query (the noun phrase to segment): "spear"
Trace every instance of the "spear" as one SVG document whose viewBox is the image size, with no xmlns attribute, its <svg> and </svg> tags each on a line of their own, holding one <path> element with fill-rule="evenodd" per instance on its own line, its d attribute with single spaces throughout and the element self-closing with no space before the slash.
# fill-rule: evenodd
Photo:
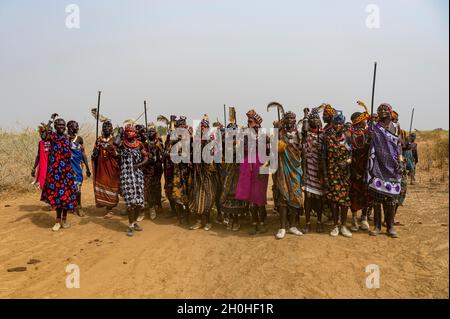
<svg viewBox="0 0 450 319">
<path fill-rule="evenodd" d="M 101 91 L 98 91 L 98 101 L 97 108 L 96 125 L 96 141 L 98 138 L 98 129 L 99 123 L 100 109 L 100 105 Z"/>
<path fill-rule="evenodd" d="M 412 111 L 410 123 L 409 133 L 411 136 L 412 128 L 413 121 L 414 115 L 414 108 L 413 106 Z"/>
<path fill-rule="evenodd" d="M 144 106 L 145 120 L 145 124 L 146 130 L 148 126 L 147 115 L 147 109 L 146 100 L 144 100 Z"/>
<path fill-rule="evenodd" d="M 226 106 L 225 103 L 223 107 L 224 121 L 224 126 L 227 127 L 226 116 Z"/>
<path fill-rule="evenodd" d="M 377 62 L 375 62 L 374 65 L 373 82 L 372 90 L 371 107 L 371 115 L 373 114 L 374 106 L 374 100 L 375 88 L 376 76 L 377 66 Z"/>
</svg>

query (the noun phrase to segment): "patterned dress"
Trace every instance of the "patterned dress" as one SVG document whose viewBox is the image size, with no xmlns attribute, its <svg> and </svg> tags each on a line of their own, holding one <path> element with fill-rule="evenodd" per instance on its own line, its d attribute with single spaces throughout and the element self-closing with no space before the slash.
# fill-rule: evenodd
<svg viewBox="0 0 450 319">
<path fill-rule="evenodd" d="M 72 158 L 71 156 L 71 166 L 74 172 L 74 181 L 77 188 L 77 193 L 81 192 L 81 188 L 83 181 L 82 161 L 83 159 L 83 145 L 79 143 L 78 139 L 79 139 L 78 135 L 77 134 L 71 143 Z"/>
<path fill-rule="evenodd" d="M 304 153 L 306 161 L 302 164 L 305 172 L 303 190 L 311 196 L 319 198 L 323 196 L 323 136 L 322 132 L 318 132 L 315 130 L 310 129 L 306 134 L 303 145 Z"/>
<path fill-rule="evenodd" d="M 327 197 L 330 201 L 338 205 L 350 207 L 351 201 L 349 196 L 350 186 L 350 174 L 349 167 L 342 168 L 339 164 L 348 160 L 351 156 L 351 145 L 347 141 L 344 134 L 337 138 L 333 128 L 326 133 L 325 141 L 327 150 L 327 171 L 329 187 Z"/>
<path fill-rule="evenodd" d="M 222 167 L 225 174 L 223 182 L 223 191 L 221 195 L 221 207 L 224 213 L 228 215 L 245 215 L 248 209 L 248 206 L 246 201 L 239 200 L 235 198 L 235 194 L 239 177 L 239 163 L 224 163 Z"/>
<path fill-rule="evenodd" d="M 351 182 L 350 196 L 351 200 L 351 209 L 353 212 L 370 207 L 370 198 L 368 192 L 368 186 L 366 180 L 366 172 L 368 163 L 369 139 L 368 128 L 362 129 L 353 129 L 352 134 L 352 153 L 351 176 L 350 178 Z"/>
<path fill-rule="evenodd" d="M 47 140 L 51 142 L 51 145 L 48 156 L 48 161 L 47 174 L 43 191 L 42 192 L 41 199 L 50 205 L 54 209 L 74 210 L 76 207 L 76 195 L 77 189 L 74 180 L 74 173 L 71 164 L 71 143 L 69 138 L 65 135 L 52 132 L 48 132 Z"/>
<path fill-rule="evenodd" d="M 145 204 L 144 197 L 144 176 L 141 168 L 134 169 L 133 166 L 142 162 L 143 158 L 139 147 L 135 148 L 130 148 L 122 146 L 120 150 L 120 171 L 121 193 L 124 198 L 127 208 L 138 207 L 143 208 Z"/>
<path fill-rule="evenodd" d="M 298 208 L 303 207 L 303 199 L 301 185 L 303 172 L 301 166 L 301 152 L 299 146 L 300 140 L 297 131 L 291 132 L 282 132 L 281 140 L 286 146 L 284 150 L 279 149 L 278 160 L 278 168 L 275 174 L 275 181 L 276 189 L 278 194 L 279 206 L 288 206 Z"/>
</svg>

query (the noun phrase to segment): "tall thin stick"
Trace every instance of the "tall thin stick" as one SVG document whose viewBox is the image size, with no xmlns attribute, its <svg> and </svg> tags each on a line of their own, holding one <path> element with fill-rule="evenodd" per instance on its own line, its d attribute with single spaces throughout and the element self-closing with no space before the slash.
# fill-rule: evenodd
<svg viewBox="0 0 450 319">
<path fill-rule="evenodd" d="M 226 111 L 226 106 L 225 103 L 223 107 L 224 121 L 224 126 L 227 127 Z"/>
<path fill-rule="evenodd" d="M 148 128 L 147 113 L 147 107 L 146 100 L 144 100 L 144 105 L 145 121 L 145 127 Z"/>
<path fill-rule="evenodd" d="M 376 76 L 377 66 L 377 62 L 375 62 L 374 65 L 373 82 L 372 90 L 371 107 L 371 115 L 373 114 L 374 108 L 374 100 L 375 90 Z"/>
<path fill-rule="evenodd" d="M 414 108 L 413 106 L 412 111 L 410 122 L 409 134 L 411 134 L 412 130 L 413 119 L 414 117 Z"/>
<path fill-rule="evenodd" d="M 101 91 L 98 91 L 98 101 L 97 108 L 96 125 L 96 141 L 98 138 L 99 133 L 98 131 L 99 123 L 100 109 L 100 105 Z"/>
</svg>

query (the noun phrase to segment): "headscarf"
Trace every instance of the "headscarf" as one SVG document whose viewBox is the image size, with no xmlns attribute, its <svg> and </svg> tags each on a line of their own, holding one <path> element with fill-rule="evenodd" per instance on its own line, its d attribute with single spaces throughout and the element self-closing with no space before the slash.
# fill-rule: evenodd
<svg viewBox="0 0 450 319">
<path fill-rule="evenodd" d="M 333 117 L 334 116 L 336 111 L 330 104 L 326 104 L 323 113 L 324 111 L 324 114 L 330 117 Z"/>
<path fill-rule="evenodd" d="M 332 124 L 340 124 L 344 125 L 346 120 L 345 116 L 344 116 L 342 111 L 336 110 L 334 115 L 332 119 Z"/>
<path fill-rule="evenodd" d="M 369 120 L 370 116 L 367 112 L 356 112 L 352 114 L 351 119 L 353 125 L 356 125 L 364 121 L 365 121 Z"/>
<path fill-rule="evenodd" d="M 382 103 L 377 109 L 377 112 L 379 112 L 379 111 L 382 106 L 386 106 L 388 108 L 389 112 L 392 112 L 392 106 L 390 104 L 386 103 Z"/>
<path fill-rule="evenodd" d="M 391 118 L 394 122 L 394 120 L 398 120 L 398 116 L 399 117 L 397 112 L 393 110 L 391 112 Z"/>
<path fill-rule="evenodd" d="M 203 119 L 201 121 L 200 126 L 203 127 L 209 128 L 210 126 L 210 124 L 209 119 L 207 114 L 204 114 Z"/>
<path fill-rule="evenodd" d="M 263 121 L 263 120 L 259 114 L 258 115 L 254 109 L 252 109 L 246 113 L 247 117 L 250 118 L 252 118 L 260 126 Z"/>
</svg>

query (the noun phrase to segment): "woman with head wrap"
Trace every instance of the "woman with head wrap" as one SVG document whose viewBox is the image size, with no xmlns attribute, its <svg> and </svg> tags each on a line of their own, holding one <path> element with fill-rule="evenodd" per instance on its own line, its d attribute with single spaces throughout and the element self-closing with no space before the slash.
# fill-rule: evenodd
<svg viewBox="0 0 450 319">
<path fill-rule="evenodd" d="M 327 194 L 327 198 L 330 200 L 333 217 L 334 227 L 330 234 L 331 236 L 336 237 L 339 233 L 345 237 L 352 237 L 351 232 L 347 229 L 346 225 L 348 208 L 350 207 L 351 203 L 349 195 L 350 185 L 350 167 L 352 154 L 351 153 L 351 145 L 344 131 L 345 118 L 341 111 L 337 111 L 332 120 L 332 126 L 325 135 L 325 139 L 327 166 L 326 176 Z M 341 227 L 339 229 L 339 218 Z"/>
<path fill-rule="evenodd" d="M 75 210 L 77 202 L 76 199 L 77 188 L 74 181 L 75 174 L 71 166 L 71 159 L 72 155 L 70 138 L 65 134 L 66 128 L 66 123 L 63 119 L 59 118 L 54 121 L 54 131 L 52 131 L 49 123 L 46 131 L 41 134 L 44 141 L 49 141 L 51 144 L 48 156 L 48 162 L 46 179 L 42 193 L 41 199 L 50 205 L 52 209 L 56 209 L 57 217 L 56 222 L 52 229 L 57 232 L 60 228 L 68 228 L 71 226 L 67 222 L 67 212 Z M 55 114 L 51 117 L 54 119 L 57 115 Z"/>
<path fill-rule="evenodd" d="M 369 125 L 369 130 L 371 137 L 369 149 L 369 163 L 367 177 L 369 192 L 374 202 L 374 221 L 375 225 L 374 230 L 369 233 L 376 237 L 381 231 L 382 224 L 381 217 L 381 206 L 382 204 L 387 228 L 387 234 L 392 237 L 398 237 L 394 225 L 394 220 L 395 208 L 397 204 L 401 190 L 402 171 L 401 160 L 401 140 L 397 133 L 397 128 L 391 120 L 392 108 L 389 104 L 383 103 L 377 108 L 378 122 L 371 121 Z"/>
<path fill-rule="evenodd" d="M 351 134 L 352 156 L 351 171 L 350 179 L 351 183 L 350 192 L 352 219 L 351 231 L 358 231 L 359 227 L 357 220 L 357 212 L 362 209 L 361 222 L 361 230 L 369 230 L 369 226 L 367 214 L 370 204 L 370 198 L 367 191 L 367 183 L 365 178 L 367 168 L 369 144 L 370 144 L 369 133 L 367 123 L 370 117 L 370 116 L 364 103 L 360 101 L 356 102 L 365 108 L 365 112 L 356 112 L 352 114 L 351 119 L 352 123 Z"/>
<path fill-rule="evenodd" d="M 268 174 L 260 174 L 260 169 L 263 164 L 258 155 L 258 147 L 250 150 L 247 136 L 244 137 L 244 157 L 240 164 L 240 172 L 236 191 L 235 198 L 239 200 L 243 200 L 249 203 L 252 216 L 252 224 L 255 228 L 249 233 L 252 235 L 259 233 L 263 233 L 267 231 L 265 224 L 266 215 L 265 206 L 267 202 L 267 198 Z M 258 139 L 263 137 L 259 136 L 259 128 L 261 128 L 262 118 L 256 111 L 252 109 L 246 113 L 248 119 L 247 123 L 250 130 L 250 137 L 255 139 L 255 145 L 258 146 Z"/>
<path fill-rule="evenodd" d="M 141 210 L 145 205 L 144 196 L 144 178 L 142 170 L 142 167 L 147 164 L 148 159 L 148 155 L 143 144 L 139 140 L 134 124 L 130 123 L 126 123 L 124 128 L 121 129 L 121 134 L 117 136 L 114 143 L 118 147 L 118 151 L 120 159 L 120 183 L 121 193 L 124 198 L 127 209 L 129 224 L 127 234 L 130 237 L 134 235 L 134 231 L 142 231 L 142 228 L 138 225 L 137 220 L 140 214 Z"/>
<path fill-rule="evenodd" d="M 317 214 L 317 222 L 316 231 L 322 233 L 323 229 L 322 219 L 324 195 L 324 166 L 325 160 L 323 132 L 320 127 L 321 123 L 319 113 L 320 115 L 321 107 L 314 108 L 307 116 L 306 128 L 303 132 L 302 161 L 304 174 L 303 179 L 303 189 L 305 197 L 304 202 L 304 207 L 306 223 L 303 233 L 307 233 L 311 231 L 311 226 L 310 222 L 311 212 L 313 209 Z"/>
<path fill-rule="evenodd" d="M 298 209 L 303 206 L 303 199 L 301 185 L 303 172 L 301 166 L 301 140 L 300 133 L 297 128 L 296 114 L 292 112 L 286 112 L 281 120 L 278 138 L 278 167 L 274 177 L 275 189 L 278 194 L 278 207 L 280 218 L 280 229 L 276 235 L 276 239 L 284 239 L 286 232 L 286 226 L 289 225 L 288 232 L 297 236 L 304 235 L 295 225 L 295 218 Z"/>
<path fill-rule="evenodd" d="M 197 220 L 195 224 L 190 227 L 191 231 L 202 228 L 207 231 L 212 228 L 212 224 L 210 221 L 210 214 L 214 203 L 215 205 L 217 180 L 218 175 L 217 173 L 215 163 L 205 163 L 202 156 L 201 163 L 192 163 L 192 187 L 190 190 L 188 209 L 196 216 Z M 209 140 L 204 139 L 205 135 L 209 134 L 210 124 L 207 116 L 205 115 L 200 124 L 200 132 L 196 134 L 194 138 L 201 139 L 199 152 L 203 154 L 204 147 L 209 144 Z"/>
<path fill-rule="evenodd" d="M 102 124 L 102 133 L 95 142 L 92 158 L 93 176 L 95 202 L 97 207 L 105 207 L 106 211 L 104 218 L 108 219 L 112 217 L 112 209 L 117 206 L 119 199 L 120 177 L 120 172 L 118 154 L 117 150 L 114 144 L 113 127 L 112 123 L 108 120 Z"/>
<path fill-rule="evenodd" d="M 225 143 L 224 148 L 225 153 L 228 152 L 233 155 L 232 162 L 225 161 L 222 165 L 222 173 L 224 174 L 223 181 L 223 190 L 221 194 L 220 203 L 221 208 L 229 222 L 228 221 L 227 229 L 234 231 L 239 231 L 241 226 L 240 223 L 240 217 L 248 212 L 248 205 L 246 201 L 236 199 L 235 196 L 240 170 L 240 163 L 236 162 L 237 157 L 236 152 L 238 141 L 235 135 L 231 144 Z M 231 138 L 226 135 L 231 136 L 238 128 L 235 123 L 230 123 L 225 130 L 225 138 Z"/>
</svg>

